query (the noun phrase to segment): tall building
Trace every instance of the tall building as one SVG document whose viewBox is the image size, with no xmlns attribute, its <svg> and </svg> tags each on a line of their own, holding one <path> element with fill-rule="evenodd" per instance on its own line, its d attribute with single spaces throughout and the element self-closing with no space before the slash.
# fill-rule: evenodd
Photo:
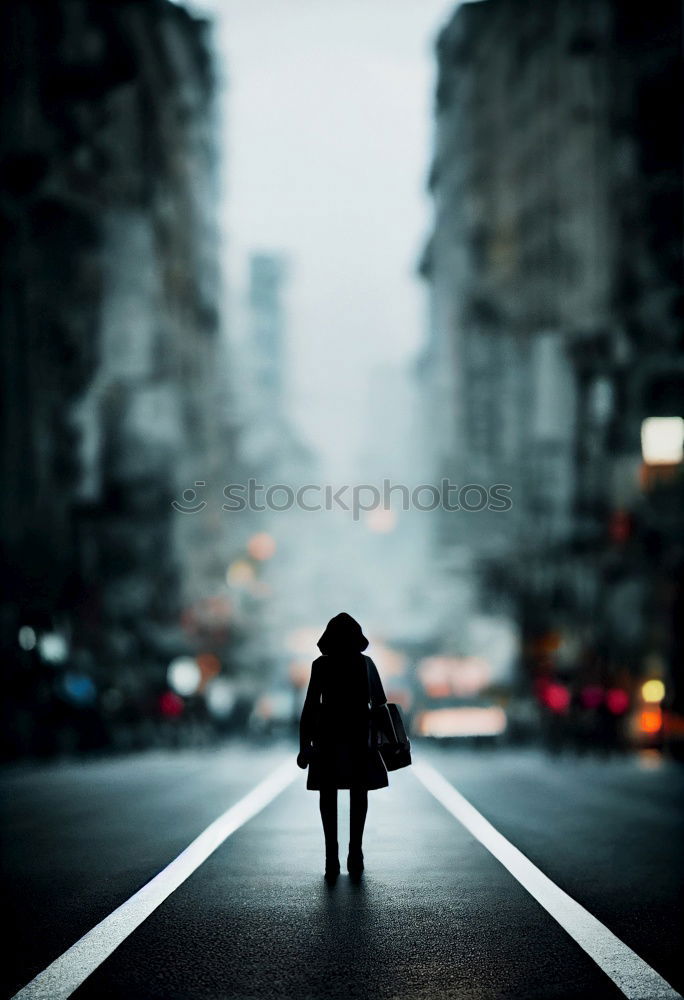
<svg viewBox="0 0 684 1000">
<path fill-rule="evenodd" d="M 235 449 L 231 429 L 225 426 L 220 369 L 224 362 L 215 223 L 217 154 L 213 126 L 213 72 L 206 23 L 166 0 L 111 4 L 80 0 L 48 4 L 10 2 L 2 6 L 2 69 L 6 95 L 0 150 L 3 228 L 3 352 L 2 547 L 5 566 L 2 615 L 4 659 L 21 671 L 18 629 L 60 634 L 69 664 L 86 663 L 103 684 L 120 672 L 165 665 L 183 641 L 180 626 L 182 611 L 211 590 L 225 575 L 216 502 L 193 514 L 179 514 L 171 505 L 192 488 L 199 503 L 210 499 L 203 487 L 224 477 Z"/>
<path fill-rule="evenodd" d="M 271 253 L 255 253 L 250 257 L 249 286 L 249 315 L 251 350 L 254 367 L 254 389 L 263 398 L 267 398 L 269 407 L 281 409 L 284 384 L 284 349 L 285 319 L 284 292 L 287 279 L 287 261 L 282 255 Z"/>
<path fill-rule="evenodd" d="M 613 0 L 555 0 L 542 4 L 520 0 L 491 0 L 459 7 L 439 37 L 435 151 L 430 180 L 436 222 L 420 266 L 430 288 L 430 331 L 421 365 L 424 389 L 445 419 L 437 434 L 437 468 L 461 481 L 510 484 L 513 505 L 510 513 L 442 521 L 441 544 L 466 547 L 475 557 L 482 581 L 511 601 L 528 649 L 551 633 L 578 652 L 573 662 L 592 661 L 604 677 L 656 668 L 667 674 L 673 693 L 681 675 L 681 626 L 675 626 L 676 571 L 682 564 L 681 517 L 674 514 L 681 491 L 681 464 L 666 476 L 644 477 L 640 433 L 645 418 L 682 416 L 684 357 L 681 330 L 682 198 L 681 125 L 671 96 L 681 89 L 681 10 L 675 2 L 636 7 Z M 655 515 L 656 503 L 672 512 Z"/>
<path fill-rule="evenodd" d="M 241 449 L 246 466 L 253 475 L 265 476 L 273 482 L 297 483 L 305 481 L 311 474 L 312 453 L 302 440 L 293 424 L 289 395 L 288 374 L 290 355 L 287 330 L 288 322 L 286 301 L 289 270 L 288 258 L 280 253 L 263 251 L 250 255 L 242 364 L 243 374 L 240 405 L 243 422 Z"/>
</svg>

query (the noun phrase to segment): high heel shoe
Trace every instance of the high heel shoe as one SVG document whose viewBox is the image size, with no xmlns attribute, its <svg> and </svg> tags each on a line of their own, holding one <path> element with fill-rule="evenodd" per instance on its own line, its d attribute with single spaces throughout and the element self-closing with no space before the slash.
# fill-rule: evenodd
<svg viewBox="0 0 684 1000">
<path fill-rule="evenodd" d="M 340 873 L 340 863 L 338 857 L 330 858 L 326 857 L 324 878 L 329 879 L 335 879 Z"/>
<path fill-rule="evenodd" d="M 364 869 L 364 859 L 362 849 L 352 849 L 350 848 L 347 859 L 347 870 L 352 875 L 359 875 Z"/>
</svg>

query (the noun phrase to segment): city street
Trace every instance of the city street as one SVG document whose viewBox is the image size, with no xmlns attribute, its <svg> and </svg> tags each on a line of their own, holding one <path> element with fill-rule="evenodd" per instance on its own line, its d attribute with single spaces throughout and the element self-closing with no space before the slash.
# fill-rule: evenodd
<svg viewBox="0 0 684 1000">
<path fill-rule="evenodd" d="M 636 5 L 620 0 L 258 0 L 4 0 L 0 8 L 6 98 L 0 140 L 0 212 L 3 224 L 0 572 L 0 830 L 6 925 L 1 1000 L 684 1000 L 684 545 L 683 128 L 678 106 L 684 35 L 681 0 Z M 333 879 L 336 800 L 338 794 L 340 876 Z"/>
<path fill-rule="evenodd" d="M 357 883 L 345 874 L 347 793 L 340 793 L 340 849 L 343 873 L 333 886 L 323 879 L 323 846 L 316 794 L 305 790 L 305 773 L 292 767 L 294 747 L 285 742 L 259 748 L 236 742 L 224 748 L 6 768 L 1 775 L 7 927 L 2 995 L 9 998 L 39 976 L 20 996 L 181 1000 L 231 998 L 458 998 L 462 1000 L 559 1000 L 563 998 L 675 997 L 684 987 L 681 941 L 684 876 L 681 769 L 652 755 L 610 759 L 544 756 L 536 750 L 476 751 L 417 744 L 412 768 L 391 775 L 391 788 L 370 793 L 365 843 L 366 873 Z M 212 848 L 203 842 L 158 880 L 160 895 L 142 918 L 131 898 L 232 805 Z M 120 906 L 119 914 L 80 949 L 68 949 Z M 51 981 L 39 975 L 63 954 Z M 587 954 L 597 941 L 598 959 Z"/>
</svg>

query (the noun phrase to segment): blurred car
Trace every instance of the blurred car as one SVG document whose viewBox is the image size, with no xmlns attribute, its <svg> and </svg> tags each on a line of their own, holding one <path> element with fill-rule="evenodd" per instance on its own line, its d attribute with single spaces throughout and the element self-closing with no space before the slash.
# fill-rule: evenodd
<svg viewBox="0 0 684 1000">
<path fill-rule="evenodd" d="M 248 728 L 254 735 L 283 735 L 293 730 L 298 720 L 298 705 L 295 691 L 291 688 L 275 688 L 262 693 L 256 700 L 248 721 Z"/>
<path fill-rule="evenodd" d="M 469 698 L 450 697 L 433 699 L 416 710 L 413 722 L 413 733 L 417 736 L 442 740 L 466 739 L 475 742 L 500 742 L 506 734 L 508 723 L 506 712 L 502 706 L 484 696 Z"/>
</svg>

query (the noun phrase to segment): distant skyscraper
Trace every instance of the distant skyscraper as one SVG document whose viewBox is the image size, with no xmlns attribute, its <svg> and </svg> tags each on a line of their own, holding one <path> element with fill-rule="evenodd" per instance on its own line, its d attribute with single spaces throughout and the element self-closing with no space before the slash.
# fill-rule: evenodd
<svg viewBox="0 0 684 1000">
<path fill-rule="evenodd" d="M 281 409 L 284 381 L 284 339 L 285 321 L 283 301 L 283 289 L 287 274 L 287 263 L 284 256 L 274 253 L 254 253 L 250 260 L 249 294 L 250 326 L 254 379 L 254 387 L 261 401 L 266 400 L 270 408 Z"/>
</svg>

